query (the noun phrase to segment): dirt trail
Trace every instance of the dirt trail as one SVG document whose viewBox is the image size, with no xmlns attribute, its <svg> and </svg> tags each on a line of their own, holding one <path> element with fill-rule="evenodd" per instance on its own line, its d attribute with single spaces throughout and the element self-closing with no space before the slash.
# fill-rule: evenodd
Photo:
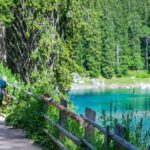
<svg viewBox="0 0 150 150">
<path fill-rule="evenodd" d="M 33 144 L 33 142 L 25 137 L 25 135 L 22 130 L 13 128 L 11 127 L 6 126 L 5 123 L 5 119 L 2 117 L 0 117 L 0 150 L 42 150 L 42 149 L 38 147 L 39 146 Z"/>
</svg>

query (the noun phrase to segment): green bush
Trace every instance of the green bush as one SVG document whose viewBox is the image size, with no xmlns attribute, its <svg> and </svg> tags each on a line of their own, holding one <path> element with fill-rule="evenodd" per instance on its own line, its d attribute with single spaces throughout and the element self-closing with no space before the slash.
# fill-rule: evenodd
<svg viewBox="0 0 150 150">
<path fill-rule="evenodd" d="M 103 77 L 110 79 L 113 77 L 113 69 L 110 67 L 107 66 L 102 68 L 102 73 Z"/>
<path fill-rule="evenodd" d="M 9 81 L 9 82 L 13 83 L 15 81 L 17 80 L 15 79 L 19 79 L 18 78 L 14 76 L 9 68 L 5 66 L 1 63 L 0 64 L 0 78 L 3 76 L 7 76 L 7 77 Z"/>
<path fill-rule="evenodd" d="M 130 71 L 128 74 L 128 76 L 135 76 L 137 78 L 149 78 L 150 76 L 150 74 L 146 71 Z"/>
<path fill-rule="evenodd" d="M 123 66 L 125 67 L 122 67 L 121 72 L 121 74 L 125 76 L 128 75 L 128 70 L 127 66 Z"/>
</svg>

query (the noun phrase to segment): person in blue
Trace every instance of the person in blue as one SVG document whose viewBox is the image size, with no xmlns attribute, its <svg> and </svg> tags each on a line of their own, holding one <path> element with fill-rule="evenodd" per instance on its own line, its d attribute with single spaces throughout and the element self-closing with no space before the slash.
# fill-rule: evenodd
<svg viewBox="0 0 150 150">
<path fill-rule="evenodd" d="M 7 86 L 6 79 L 7 81 L 6 77 L 3 77 L 3 79 L 0 79 L 0 111 L 1 113 L 2 107 L 3 95 L 5 91 L 5 89 Z"/>
</svg>

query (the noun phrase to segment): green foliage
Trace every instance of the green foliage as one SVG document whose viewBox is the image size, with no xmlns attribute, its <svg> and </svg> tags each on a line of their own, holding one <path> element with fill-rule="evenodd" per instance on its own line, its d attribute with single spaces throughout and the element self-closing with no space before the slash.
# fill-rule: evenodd
<svg viewBox="0 0 150 150">
<path fill-rule="evenodd" d="M 54 143 L 48 144 L 51 142 L 43 132 L 42 129 L 44 128 L 46 129 L 57 138 L 59 137 L 59 133 L 57 129 L 45 121 L 40 115 L 45 114 L 51 118 L 49 119 L 51 119 L 57 123 L 59 123 L 59 110 L 52 106 L 48 107 L 41 101 L 37 98 L 41 93 L 42 92 L 47 92 L 47 88 L 49 88 L 48 84 L 47 87 L 43 86 L 43 87 L 39 85 L 37 88 L 33 88 L 34 97 L 32 96 L 26 95 L 24 92 L 16 90 L 15 95 L 15 97 L 18 99 L 11 102 L 11 107 L 6 112 L 7 116 L 6 120 L 7 124 L 13 126 L 17 127 L 22 128 L 26 131 L 27 136 L 42 145 L 47 147 L 47 149 L 52 149 L 55 147 Z M 85 130 L 76 123 L 70 119 L 68 118 L 66 129 L 69 131 L 79 138 L 82 138 L 79 136 L 83 135 L 83 131 Z M 76 149 L 80 149 L 80 148 L 67 138 L 64 138 L 62 141 L 68 148 L 76 150 Z M 28 86 L 24 86 L 24 88 L 25 89 L 21 88 L 26 91 Z M 72 105 L 68 105 L 69 108 L 73 110 Z M 9 94 L 13 94 L 11 90 Z M 59 102 L 59 101 L 60 100 L 56 99 L 55 100 Z M 78 132 L 75 131 L 78 130 Z M 31 89 L 31 84 L 30 87 Z"/>
<path fill-rule="evenodd" d="M 94 1 L 88 2 L 90 1 L 85 1 L 80 5 L 82 5 L 82 9 L 84 10 L 82 13 L 83 20 L 82 21 L 82 25 L 80 33 L 81 35 L 81 39 L 80 43 L 76 46 L 75 51 L 75 55 L 77 63 L 82 66 L 88 71 L 90 76 L 95 77 L 99 76 L 100 74 L 101 55 L 101 34 L 100 21 L 101 21 L 100 17 L 102 16 L 102 12 L 99 9 L 99 1 L 95 3 L 95 5 L 93 5 L 94 3 Z"/>
<path fill-rule="evenodd" d="M 128 75 L 129 76 L 133 76 L 137 78 L 149 78 L 150 76 L 150 74 L 146 71 L 131 71 L 133 72 L 129 72 Z"/>
<path fill-rule="evenodd" d="M 12 70 L 8 69 L 8 67 L 1 63 L 0 64 L 0 78 L 3 78 L 1 77 L 6 76 L 9 81 L 9 82 L 13 83 L 18 79 L 20 78 L 14 77 L 14 76 L 11 71 Z"/>
<path fill-rule="evenodd" d="M 10 10 L 11 7 L 14 7 L 14 1 L 12 0 L 0 0 L 0 13 L 1 11 L 0 16 L 0 21 L 5 21 L 3 22 L 10 23 L 12 21 L 13 17 L 13 15 Z"/>
<path fill-rule="evenodd" d="M 149 128 L 146 130 L 144 130 L 145 124 L 144 126 L 144 121 L 147 119 L 149 119 L 149 117 L 147 113 L 143 113 L 142 116 L 138 116 L 137 112 L 134 112 L 131 105 L 127 106 L 125 112 L 121 113 L 118 119 L 118 115 L 117 108 L 115 105 L 111 104 L 110 107 L 110 112 L 108 113 L 106 113 L 103 109 L 98 119 L 100 124 L 101 124 L 106 127 L 109 122 L 110 128 L 112 131 L 115 127 L 116 123 L 117 123 L 123 126 L 126 130 L 125 139 L 137 147 L 143 150 L 146 150 L 148 146 L 149 136 Z M 107 125 L 106 123 L 107 121 Z"/>
<path fill-rule="evenodd" d="M 83 20 L 82 18 L 83 25 L 80 32 L 81 34 L 81 39 L 76 47 L 74 55 L 75 55 L 76 61 L 79 65 L 84 67 L 88 71 L 91 76 L 96 77 L 101 73 L 105 78 L 111 78 L 115 74 L 119 77 L 123 75 L 126 75 L 129 70 L 140 70 L 145 69 L 149 70 L 149 44 L 148 40 L 149 32 L 149 26 L 148 21 L 150 9 L 148 7 L 150 4 L 147 0 L 141 2 L 135 0 L 131 2 L 126 0 L 122 1 L 110 1 L 106 0 L 102 1 L 96 0 L 91 2 L 87 1 L 86 2 L 83 7 Z M 96 11 L 100 9 L 102 11 Z"/>
<path fill-rule="evenodd" d="M 75 7 L 80 7 L 79 3 L 72 1 L 61 1 L 63 0 L 55 1 L 50 0 L 43 3 L 43 0 L 35 1 L 30 1 L 28 0 L 23 2 L 19 1 L 16 4 L 16 8 L 11 10 L 15 17 L 11 24 L 12 26 L 7 29 L 7 36 L 12 38 L 7 38 L 8 62 L 7 62 L 10 67 L 15 73 L 19 73 L 24 81 L 29 83 L 36 84 L 40 81 L 46 84 L 50 84 L 52 92 L 63 93 L 63 96 L 70 88 L 70 84 L 72 80 L 71 74 L 76 71 L 76 68 L 79 68 L 75 63 L 72 58 L 72 54 L 73 46 L 74 42 L 78 42 L 78 32 L 75 32 L 80 29 L 79 19 L 80 13 L 76 13 L 77 8 Z M 70 11 L 74 8 L 74 12 Z"/>
<path fill-rule="evenodd" d="M 113 76 L 113 69 L 111 67 L 107 66 L 106 66 L 102 68 L 102 75 L 106 78 L 111 79 Z"/>
<path fill-rule="evenodd" d="M 55 147 L 54 143 L 48 144 L 50 141 L 46 140 L 48 139 L 43 133 L 41 129 L 43 127 L 47 129 L 52 134 L 56 137 L 58 138 L 59 137 L 59 133 L 57 129 L 42 119 L 40 116 L 43 113 L 48 115 L 51 119 L 57 123 L 59 122 L 59 110 L 50 105 L 50 107 L 45 107 L 43 103 L 32 97 L 28 98 L 21 92 L 16 92 L 17 97 L 20 101 L 15 101 L 11 104 L 11 108 L 8 112 L 7 114 L 8 116 L 6 120 L 7 121 L 9 125 L 13 125 L 14 126 L 24 128 L 27 132 L 28 137 L 32 138 L 33 139 L 44 146 L 44 145 L 49 149 L 51 149 Z M 139 120 L 134 117 L 138 114 L 136 112 L 132 112 L 132 108 L 131 106 L 127 107 L 128 112 L 124 113 L 121 115 L 121 119 L 118 119 L 118 113 L 116 113 L 117 109 L 112 107 L 112 104 L 110 107 L 110 113 L 108 114 L 104 111 L 102 111 L 101 115 L 99 118 L 100 123 L 104 126 L 106 126 L 109 122 L 110 126 L 110 129 L 113 130 L 116 123 L 120 123 L 121 124 L 127 129 L 126 139 L 130 142 L 136 146 L 142 148 L 140 149 L 146 150 L 146 142 L 148 139 L 148 132 L 145 132 L 143 130 L 144 121 L 142 119 L 138 122 L 136 126 L 132 126 L 132 121 L 135 120 Z M 79 126 L 79 124 L 73 121 L 69 118 L 67 118 L 66 127 L 67 130 L 77 137 L 80 138 L 84 137 L 84 127 Z M 94 138 L 92 138 L 90 142 L 98 149 L 103 149 L 104 147 L 104 135 L 103 135 L 97 130 L 96 129 Z M 77 150 L 79 149 L 83 149 L 76 145 L 71 141 L 67 138 L 63 138 L 62 143 L 69 149 Z M 109 150 L 113 149 L 113 143 L 110 143 L 110 145 Z M 143 131 L 144 139 L 144 141 L 141 135 L 141 131 Z M 148 114 L 143 114 L 144 117 L 149 117 Z M 72 106 L 67 106 L 72 110 Z M 117 118 L 114 114 L 115 112 L 117 116 Z"/>
<path fill-rule="evenodd" d="M 146 72 L 138 72 L 130 73 L 130 70 L 145 70 L 150 71 L 150 8 L 150 4 L 149 0 L 134 0 L 130 1 L 124 0 L 120 1 L 112 0 L 86 0 L 82 1 L 72 0 L 25 0 L 0 0 L 0 21 L 8 25 L 6 29 L 7 64 L 14 73 L 19 73 L 19 75 L 26 83 L 19 83 L 22 88 L 25 89 L 32 88 L 33 93 L 37 96 L 47 92 L 53 98 L 64 97 L 70 89 L 72 80 L 72 72 L 81 72 L 88 74 L 92 77 L 97 77 L 101 75 L 106 78 L 110 79 L 116 75 L 117 77 L 126 76 L 134 76 L 138 78 L 146 78 L 150 75 Z M 39 102 L 34 98 L 29 98 L 29 101 L 25 101 L 26 97 L 19 91 L 15 96 L 21 101 L 13 102 L 7 119 L 12 125 L 23 127 L 28 131 L 28 135 L 34 137 L 37 141 L 44 138 L 40 130 L 40 126 L 45 126 L 37 115 L 43 111 L 43 104 Z M 12 74 L 10 70 L 0 65 L 0 74 L 10 77 L 9 81 L 13 83 L 17 79 Z M 52 118 L 57 121 L 55 117 L 59 113 L 54 109 L 48 111 L 53 114 Z M 71 126 L 69 130 L 75 132 L 74 130 L 75 124 L 71 122 L 69 125 Z M 66 140 L 66 144 L 71 150 L 73 147 L 70 141 Z M 57 131 L 47 125 L 50 131 L 52 130 L 57 137 Z M 99 135 L 101 144 L 103 140 Z M 78 130 L 82 133 L 82 129 Z"/>
<path fill-rule="evenodd" d="M 67 82 L 65 91 L 69 90 L 69 84 L 71 80 L 70 73 L 85 69 L 91 77 L 96 77 L 101 74 L 107 78 L 112 78 L 114 74 L 119 77 L 127 74 L 128 70 L 142 70 L 144 69 L 149 70 L 149 57 L 150 53 L 149 38 L 149 16 L 150 10 L 149 8 L 150 4 L 148 0 L 140 1 L 135 0 L 133 1 L 112 1 L 106 0 L 102 1 L 98 0 L 87 1 L 65 0 L 53 0 L 55 1 L 48 0 L 44 2 L 42 0 L 34 1 L 26 0 L 28 1 L 8 1 L 0 0 L 1 16 L 1 20 L 10 24 L 12 26 L 7 29 L 7 36 L 11 38 L 7 38 L 7 48 L 9 57 L 8 58 L 8 63 L 14 72 L 18 72 L 26 82 L 32 81 L 31 75 L 35 71 L 39 72 L 46 69 L 51 68 L 48 74 L 52 74 L 53 78 L 56 73 L 54 70 L 57 70 L 57 74 L 61 75 L 60 79 L 61 78 Z M 59 54 L 64 57 L 67 55 L 66 59 L 65 57 L 66 64 L 61 65 L 61 60 L 59 60 Z M 64 67 L 68 77 L 62 77 L 62 71 Z M 60 72 L 56 69 L 59 68 Z M 59 79 L 54 79 L 56 81 Z"/>
</svg>

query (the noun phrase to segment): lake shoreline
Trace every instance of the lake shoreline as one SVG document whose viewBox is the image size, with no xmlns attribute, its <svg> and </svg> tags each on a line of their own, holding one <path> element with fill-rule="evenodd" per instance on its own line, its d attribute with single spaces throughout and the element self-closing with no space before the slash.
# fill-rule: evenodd
<svg viewBox="0 0 150 150">
<path fill-rule="evenodd" d="M 142 82 L 144 83 L 140 82 L 142 83 L 130 84 L 106 84 L 108 83 L 104 84 L 96 84 L 98 85 L 90 84 L 85 84 L 73 83 L 71 89 L 71 91 L 76 91 L 80 90 L 82 91 L 91 90 L 96 91 L 108 89 L 133 89 L 137 88 L 144 89 L 150 89 L 150 83 L 146 83 Z"/>
<path fill-rule="evenodd" d="M 87 90 L 91 90 L 95 91 L 107 89 L 133 89 L 137 88 L 144 89 L 150 89 L 150 76 L 147 78 L 139 78 L 135 76 L 126 77 L 122 77 L 120 78 L 114 77 L 110 79 L 108 79 L 101 77 L 96 78 L 84 77 L 74 73 L 73 80 L 71 87 L 71 91 L 81 90 L 83 91 Z"/>
</svg>

